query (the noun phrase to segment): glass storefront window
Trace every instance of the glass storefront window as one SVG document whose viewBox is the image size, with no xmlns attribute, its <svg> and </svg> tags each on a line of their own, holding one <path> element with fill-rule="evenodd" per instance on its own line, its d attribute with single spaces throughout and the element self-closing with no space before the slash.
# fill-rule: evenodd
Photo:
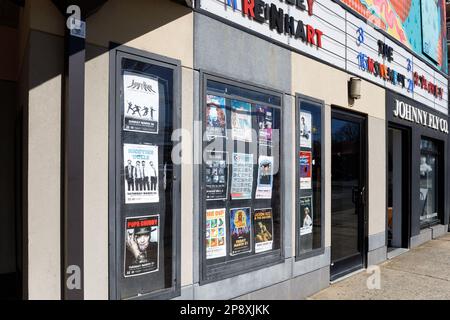
<svg viewBox="0 0 450 320">
<path fill-rule="evenodd" d="M 202 190 L 201 198 L 203 206 L 202 230 L 203 240 L 202 248 L 203 270 L 203 281 L 208 282 L 255 270 L 271 263 L 279 262 L 281 258 L 281 244 L 282 240 L 280 140 L 281 130 L 281 95 L 245 85 L 235 83 L 210 76 L 205 76 L 205 92 L 202 121 L 203 125 L 203 158 L 201 182 Z"/>
<path fill-rule="evenodd" d="M 437 143 L 429 139 L 422 138 L 421 143 L 420 166 L 420 213 L 421 211 L 420 221 L 422 226 L 427 226 L 427 225 L 439 222 L 438 190 L 439 186 L 438 182 L 439 172 L 439 149 Z"/>
<path fill-rule="evenodd" d="M 180 213 L 179 194 L 180 184 L 174 177 L 179 175 L 179 166 L 173 163 L 172 154 L 174 143 L 171 138 L 173 132 L 179 125 L 179 118 L 175 111 L 179 100 L 178 69 L 178 62 L 168 63 L 131 53 L 116 51 L 115 86 L 115 102 L 112 114 L 115 120 L 111 125 L 111 136 L 114 140 L 113 148 L 116 160 L 111 163 L 115 173 L 110 175 L 116 185 L 112 196 L 115 200 L 114 215 L 110 216 L 114 227 L 113 238 L 116 246 L 111 251 L 113 264 L 111 266 L 113 297 L 119 299 L 131 299 L 139 297 L 172 297 L 177 295 L 179 284 L 179 234 L 176 232 Z"/>
<path fill-rule="evenodd" d="M 297 198 L 297 255 L 301 257 L 309 254 L 310 255 L 315 253 L 323 248 L 322 211 L 322 107 L 322 103 L 310 100 L 307 98 L 298 98 L 297 121 Z"/>
</svg>

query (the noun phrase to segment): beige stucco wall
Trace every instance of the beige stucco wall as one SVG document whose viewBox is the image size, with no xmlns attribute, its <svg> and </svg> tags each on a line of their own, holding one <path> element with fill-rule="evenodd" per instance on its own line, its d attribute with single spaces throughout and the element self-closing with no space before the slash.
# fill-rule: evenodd
<svg viewBox="0 0 450 320">
<path fill-rule="evenodd" d="M 85 161 L 84 202 L 84 238 L 85 248 L 84 253 L 85 271 L 84 286 L 86 299 L 108 299 L 108 293 L 108 172 L 108 154 L 109 147 L 108 143 L 109 107 L 109 54 L 99 47 L 87 46 L 87 56 L 93 57 L 85 63 L 85 152 L 84 157 Z"/>
<path fill-rule="evenodd" d="M 87 41 L 85 125 L 85 231 L 84 235 L 85 247 L 85 298 L 90 299 L 108 299 L 108 142 L 109 78 L 109 44 L 113 42 L 179 60 L 183 66 L 182 108 L 183 126 L 192 129 L 193 78 L 193 14 L 189 9 L 173 2 L 162 0 L 146 1 L 140 0 L 127 1 L 109 0 L 105 6 L 87 20 Z M 44 43 L 33 43 L 33 54 L 30 62 L 29 119 L 30 124 L 29 185 L 29 282 L 30 298 L 60 299 L 60 214 L 61 126 L 61 82 L 65 20 L 50 0 L 28 0 L 22 14 L 24 30 L 52 40 Z M 182 231 L 182 285 L 192 284 L 192 196 L 192 172 L 183 166 Z M 186 139 L 183 143 L 183 156 L 189 158 L 192 153 L 190 141 Z M 26 53 L 27 32 L 21 32 L 20 51 Z"/>
<path fill-rule="evenodd" d="M 369 225 L 369 236 L 385 231 L 386 207 L 386 181 L 385 177 L 386 167 L 385 116 L 385 89 L 363 80 L 361 90 L 361 99 L 354 101 L 348 101 L 348 81 L 352 75 L 292 52 L 292 94 L 298 93 L 325 101 L 325 174 L 325 220 L 325 247 L 331 246 L 331 105 L 336 106 L 367 115 L 368 121 L 368 153 Z"/>
<path fill-rule="evenodd" d="M 108 48 L 111 42 L 122 44 L 146 51 L 155 53 L 181 60 L 185 66 L 193 67 L 193 59 L 192 41 L 193 37 L 193 17 L 192 10 L 187 7 L 165 0 L 154 0 L 150 1 L 144 0 L 109 0 L 99 11 L 87 19 L 87 42 L 96 45 Z M 31 16 L 30 25 L 32 29 L 63 36 L 66 22 L 51 0 L 32 0 L 30 8 Z"/>
<path fill-rule="evenodd" d="M 194 197 L 193 192 L 193 141 L 194 133 L 193 118 L 194 120 L 193 112 L 194 108 L 193 104 L 194 100 L 193 96 L 194 90 L 194 70 L 182 67 L 182 104 L 181 108 L 182 122 L 182 127 L 188 136 L 183 135 L 182 140 L 182 175 L 181 198 L 181 285 L 185 286 L 193 284 L 193 248 L 193 201 Z"/>
<path fill-rule="evenodd" d="M 60 280 L 61 270 L 60 239 L 61 177 L 61 92 L 62 79 L 61 74 L 63 64 L 63 44 L 62 40 L 52 36 L 35 32 L 31 32 L 30 36 L 28 96 L 28 173 L 28 267 L 29 299 L 60 299 Z"/>
<path fill-rule="evenodd" d="M 182 127 L 192 132 L 193 120 L 193 72 L 191 68 L 193 64 L 193 14 L 184 15 L 188 10 L 179 5 L 165 1 L 136 1 L 140 5 L 132 6 L 126 1 L 110 0 L 98 13 L 88 19 L 88 44 L 86 71 L 85 162 L 85 295 L 86 299 L 108 299 L 108 184 L 108 142 L 109 86 L 109 54 L 108 49 L 110 41 L 122 44 L 137 49 L 181 60 L 182 67 Z M 193 230 L 192 167 L 187 164 L 182 166 L 182 214 L 181 218 L 182 244 L 182 273 L 181 280 L 182 286 L 192 284 L 193 280 L 192 252 L 193 248 Z M 182 139 L 183 159 L 192 159 L 192 140 Z M 171 12 L 174 16 L 166 16 Z"/>
</svg>

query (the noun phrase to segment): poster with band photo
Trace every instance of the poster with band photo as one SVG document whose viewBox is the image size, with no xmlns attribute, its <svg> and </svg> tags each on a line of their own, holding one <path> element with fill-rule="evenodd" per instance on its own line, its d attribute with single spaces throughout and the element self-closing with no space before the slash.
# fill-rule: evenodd
<svg viewBox="0 0 450 320">
<path fill-rule="evenodd" d="M 124 181 L 125 203 L 130 204 L 157 203 L 159 202 L 159 181 L 158 146 L 148 145 L 124 144 Z"/>
<path fill-rule="evenodd" d="M 264 106 L 256 105 L 256 113 L 258 125 L 259 141 L 260 145 L 272 147 L 273 127 L 274 112 L 273 108 Z"/>
<path fill-rule="evenodd" d="M 308 190 L 312 189 L 312 152 L 302 151 L 300 153 L 300 189 L 303 190 Z"/>
<path fill-rule="evenodd" d="M 273 181 L 273 172 L 274 158 L 266 156 L 259 156 L 258 167 L 258 173 L 257 188 L 255 196 L 256 199 L 272 199 Z"/>
<path fill-rule="evenodd" d="M 305 148 L 311 149 L 312 147 L 312 114 L 308 112 L 301 112 L 300 115 L 300 147 Z"/>
<path fill-rule="evenodd" d="M 252 250 L 251 239 L 252 227 L 251 208 L 236 208 L 230 210 L 230 238 L 231 244 L 230 255 L 233 256 L 251 252 Z"/>
<path fill-rule="evenodd" d="M 223 97 L 215 96 L 211 95 L 207 95 L 206 120 L 206 136 L 208 140 L 212 140 L 214 138 L 226 138 L 226 129 L 227 125 L 226 114 L 226 99 Z"/>
<path fill-rule="evenodd" d="M 151 77 L 140 74 L 125 71 L 123 77 L 124 119 L 124 130 L 129 131 L 141 132 L 153 134 L 158 134 L 159 130 L 159 105 L 160 101 L 158 80 Z"/>
<path fill-rule="evenodd" d="M 253 154 L 249 154 L 233 153 L 232 166 L 232 175 L 231 196 L 232 200 L 245 200 L 252 199 L 253 185 Z"/>
<path fill-rule="evenodd" d="M 273 213 L 271 208 L 266 209 L 255 209 L 253 221 L 254 225 L 255 253 L 260 253 L 273 250 Z"/>
<path fill-rule="evenodd" d="M 221 209 L 215 209 L 207 210 L 206 215 L 206 258 L 207 260 L 225 257 L 227 253 L 226 252 L 226 209 L 225 208 Z"/>
<path fill-rule="evenodd" d="M 300 198 L 300 221 L 301 225 L 300 230 L 300 235 L 302 236 L 310 234 L 312 234 L 313 230 L 313 205 L 312 201 L 313 199 L 311 195 L 310 197 L 306 197 Z"/>
<path fill-rule="evenodd" d="M 160 219 L 159 215 L 152 216 L 149 216 L 126 218 L 125 233 L 124 275 L 126 277 L 132 277 L 139 276 L 159 271 L 159 241 Z"/>
<path fill-rule="evenodd" d="M 232 135 L 232 139 L 245 142 L 252 142 L 252 125 L 251 104 L 249 103 L 237 100 L 231 100 L 231 117 Z"/>
<path fill-rule="evenodd" d="M 206 201 L 225 200 L 228 198 L 228 181 L 227 152 L 210 151 L 205 154 L 206 159 L 205 164 L 205 172 L 206 194 Z"/>
</svg>

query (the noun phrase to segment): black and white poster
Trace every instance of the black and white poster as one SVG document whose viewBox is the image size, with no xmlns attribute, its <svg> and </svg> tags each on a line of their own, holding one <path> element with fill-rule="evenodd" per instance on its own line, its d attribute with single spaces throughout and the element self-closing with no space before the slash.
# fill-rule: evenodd
<svg viewBox="0 0 450 320">
<path fill-rule="evenodd" d="M 146 145 L 124 144 L 124 162 L 125 204 L 159 203 L 159 181 L 158 146 Z"/>
<path fill-rule="evenodd" d="M 254 229 L 255 249 L 255 253 L 260 253 L 273 250 L 273 213 L 271 208 L 266 209 L 255 209 L 254 214 Z"/>
<path fill-rule="evenodd" d="M 128 72 L 124 72 L 123 79 L 124 86 L 123 90 L 124 104 L 124 130 L 129 131 L 141 132 L 154 134 L 158 134 L 159 130 L 159 101 L 160 101 L 158 80 L 145 75 Z"/>
<path fill-rule="evenodd" d="M 206 195 L 206 201 L 219 200 L 226 200 L 228 196 L 227 194 L 228 190 L 228 179 L 227 156 L 228 152 L 210 151 L 206 153 L 205 169 Z"/>
<path fill-rule="evenodd" d="M 223 97 L 208 95 L 207 97 L 206 120 L 206 135 L 208 140 L 219 137 L 223 138 L 226 137 L 226 129 L 227 123 L 226 119 L 225 98 Z"/>
<path fill-rule="evenodd" d="M 266 156 L 260 156 L 258 166 L 258 173 L 257 188 L 255 198 L 258 199 L 272 199 L 273 179 L 273 166 L 274 158 Z"/>
<path fill-rule="evenodd" d="M 132 218 L 126 218 L 125 235 L 124 276 L 129 277 L 138 276 L 159 271 L 159 239 L 160 219 L 158 214 L 154 216 L 147 216 Z"/>
<path fill-rule="evenodd" d="M 301 112 L 300 117 L 300 145 L 302 148 L 306 148 L 311 149 L 312 147 L 312 114 L 308 112 Z"/>
<path fill-rule="evenodd" d="M 305 235 L 310 234 L 313 232 L 313 206 L 312 199 L 314 199 L 310 196 L 311 197 L 306 197 L 300 198 L 300 221 L 301 225 L 300 230 L 300 234 L 301 236 Z"/>
<path fill-rule="evenodd" d="M 259 104 L 256 108 L 256 112 L 258 124 L 259 136 L 259 141 L 260 145 L 272 147 L 273 125 L 273 121 L 274 113 L 273 108 L 264 106 L 259 106 Z"/>
<path fill-rule="evenodd" d="M 232 165 L 233 167 L 232 172 L 232 177 L 231 196 L 232 200 L 239 200 L 252 199 L 253 183 L 253 154 L 249 154 L 233 153 Z"/>
</svg>

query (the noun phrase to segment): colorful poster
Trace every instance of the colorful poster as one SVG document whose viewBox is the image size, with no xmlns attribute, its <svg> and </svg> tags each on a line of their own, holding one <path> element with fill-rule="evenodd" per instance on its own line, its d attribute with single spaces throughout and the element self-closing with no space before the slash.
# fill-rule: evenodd
<svg viewBox="0 0 450 320">
<path fill-rule="evenodd" d="M 227 200 L 228 183 L 227 152 L 211 151 L 206 153 L 205 169 L 206 195 L 206 201 L 217 200 Z"/>
<path fill-rule="evenodd" d="M 313 230 L 313 208 L 312 197 L 310 196 L 311 197 L 306 197 L 300 198 L 300 223 L 301 221 L 300 234 L 301 236 L 305 235 L 312 234 Z"/>
<path fill-rule="evenodd" d="M 236 100 L 231 100 L 231 105 L 232 113 L 231 117 L 232 135 L 232 139 L 247 142 L 252 142 L 252 124 L 251 109 L 251 105 L 252 104 Z"/>
<path fill-rule="evenodd" d="M 260 145 L 272 146 L 273 125 L 273 121 L 274 113 L 273 108 L 269 107 L 260 106 L 256 106 L 256 111 L 258 124 L 259 134 L 259 141 Z"/>
<path fill-rule="evenodd" d="M 232 175 L 231 196 L 232 200 L 252 199 L 253 183 L 253 154 L 249 154 L 233 153 L 232 166 Z"/>
<path fill-rule="evenodd" d="M 206 259 L 214 259 L 224 257 L 226 256 L 226 209 L 225 208 L 221 209 L 217 209 L 207 210 L 206 217 Z"/>
<path fill-rule="evenodd" d="M 206 136 L 208 140 L 218 137 L 226 137 L 226 129 L 227 123 L 226 119 L 225 98 L 211 95 L 207 95 L 206 120 Z"/>
<path fill-rule="evenodd" d="M 230 209 L 230 215 L 231 253 L 229 253 L 233 256 L 246 253 L 251 252 L 251 229 L 251 208 L 239 208 L 235 209 Z"/>
<path fill-rule="evenodd" d="M 255 249 L 255 253 L 260 253 L 273 250 L 273 216 L 272 209 L 271 208 L 267 209 L 255 209 L 254 216 L 254 229 Z"/>
<path fill-rule="evenodd" d="M 311 152 L 301 151 L 300 154 L 300 189 L 303 190 L 308 190 L 312 189 L 312 154 Z"/>
<path fill-rule="evenodd" d="M 125 204 L 158 203 L 159 201 L 159 179 L 158 146 L 144 145 L 124 144 L 124 178 Z"/>
<path fill-rule="evenodd" d="M 257 188 L 255 198 L 258 199 L 272 199 L 273 179 L 273 166 L 274 158 L 266 156 L 260 156 L 258 166 L 258 173 Z"/>
<path fill-rule="evenodd" d="M 150 273 L 157 272 L 159 269 L 159 241 L 160 219 L 158 214 L 154 216 L 147 216 L 132 218 L 126 218 L 125 233 L 125 247 L 124 276 L 129 277 L 138 276 Z"/>
<path fill-rule="evenodd" d="M 446 24 L 446 0 L 440 0 L 342 0 L 340 1 L 361 15 L 371 23 L 385 32 L 405 46 L 435 65 L 447 74 L 447 55 Z"/>
<path fill-rule="evenodd" d="M 312 147 L 312 117 L 311 113 L 307 112 L 301 112 L 300 117 L 300 146 L 303 148 L 307 148 L 311 149 Z"/>
<path fill-rule="evenodd" d="M 160 102 L 158 80 L 150 77 L 125 71 L 123 78 L 124 87 L 123 91 L 124 101 L 124 130 L 149 133 L 154 134 L 158 134 L 159 128 L 159 100 Z"/>
</svg>

